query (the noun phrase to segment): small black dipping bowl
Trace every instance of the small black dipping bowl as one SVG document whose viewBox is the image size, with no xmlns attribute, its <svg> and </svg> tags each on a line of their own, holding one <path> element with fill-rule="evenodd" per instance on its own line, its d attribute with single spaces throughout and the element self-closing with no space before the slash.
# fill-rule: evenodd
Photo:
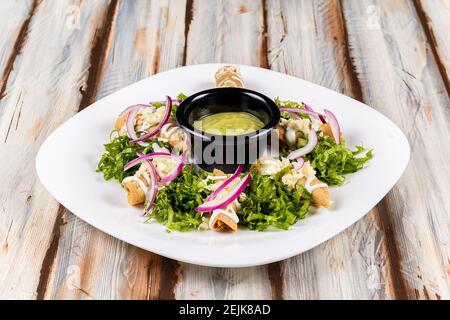
<svg viewBox="0 0 450 320">
<path fill-rule="evenodd" d="M 239 164 L 244 164 L 247 169 L 261 155 L 265 152 L 271 141 L 273 132 L 280 120 L 280 111 L 276 104 L 268 97 L 258 92 L 242 88 L 215 88 L 196 93 L 183 101 L 179 106 L 176 112 L 176 118 L 180 127 L 188 133 L 191 143 L 191 156 L 195 164 L 204 170 L 211 171 L 216 168 L 228 173 L 234 172 Z M 242 135 L 230 136 L 215 135 L 194 129 L 193 122 L 209 115 L 223 112 L 246 112 L 255 116 L 264 123 L 264 127 L 257 131 Z"/>
</svg>

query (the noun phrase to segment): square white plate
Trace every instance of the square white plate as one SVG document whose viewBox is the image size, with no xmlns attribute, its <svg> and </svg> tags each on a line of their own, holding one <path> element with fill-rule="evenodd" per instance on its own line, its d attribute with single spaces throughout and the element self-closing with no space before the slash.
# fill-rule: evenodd
<svg viewBox="0 0 450 320">
<path fill-rule="evenodd" d="M 246 66 L 240 66 L 246 87 L 263 93 L 272 98 L 278 97 L 308 103 L 319 111 L 324 107 L 335 113 L 340 123 L 345 138 L 350 147 L 363 142 L 365 147 L 374 148 L 374 157 L 366 168 L 349 176 L 345 186 L 331 189 L 331 197 L 334 202 L 331 208 L 316 210 L 287 231 L 271 231 L 261 232 L 241 230 L 233 234 L 224 234 L 211 231 L 175 232 L 167 233 L 165 227 L 155 222 L 144 224 L 145 219 L 142 215 L 142 209 L 130 207 L 127 203 L 126 194 L 118 183 L 104 180 L 102 174 L 94 172 L 117 116 L 125 107 L 134 104 L 163 99 L 165 95 L 176 96 L 180 91 L 188 95 L 214 86 L 214 74 L 223 64 L 202 64 L 172 70 L 155 75 L 127 87 L 96 102 L 70 119 L 53 132 L 42 145 L 36 159 L 37 173 L 43 184 L 58 201 L 76 215 L 95 227 L 126 242 L 161 255 L 181 261 L 201 265 L 223 267 L 239 267 L 260 265 L 288 258 L 310 249 L 334 236 L 361 218 L 384 197 L 401 176 L 409 160 L 409 145 L 404 135 L 394 123 L 370 107 L 346 96 L 306 81 L 269 70 Z"/>
</svg>

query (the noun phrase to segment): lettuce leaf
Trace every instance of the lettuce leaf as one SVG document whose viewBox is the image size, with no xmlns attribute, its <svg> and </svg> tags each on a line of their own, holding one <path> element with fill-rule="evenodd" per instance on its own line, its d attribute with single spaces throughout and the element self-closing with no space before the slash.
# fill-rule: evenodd
<svg viewBox="0 0 450 320">
<path fill-rule="evenodd" d="M 251 181 L 245 190 L 246 197 L 241 203 L 238 213 L 240 217 L 240 224 L 246 225 L 249 229 L 254 230 L 263 231 L 271 226 L 286 230 L 308 214 L 311 197 L 308 191 L 301 185 L 296 185 L 295 188 L 290 188 L 277 179 L 273 179 L 253 172 Z"/>
<path fill-rule="evenodd" d="M 204 183 L 202 179 L 203 173 L 197 174 L 193 168 L 184 168 L 181 174 L 174 180 L 170 184 L 159 190 L 152 212 L 147 213 L 148 219 L 154 219 L 164 225 L 169 229 L 183 232 L 195 229 L 198 229 L 199 225 L 203 222 L 203 213 L 195 211 L 196 207 L 203 203 L 203 199 L 207 197 L 207 191 Z"/>
<path fill-rule="evenodd" d="M 299 103 L 295 101 L 287 100 L 282 100 L 278 97 L 274 99 L 275 104 L 280 108 L 296 108 L 305 109 L 303 103 Z M 281 112 L 281 117 L 287 119 L 295 119 L 292 115 L 286 112 Z M 310 116 L 306 114 L 297 114 L 301 117 L 299 118 L 307 119 L 311 120 Z"/>
<path fill-rule="evenodd" d="M 137 157 L 135 152 L 139 152 L 146 154 L 153 151 L 152 145 L 144 147 L 132 142 L 129 137 L 124 135 L 112 138 L 110 142 L 104 145 L 105 151 L 106 151 L 102 156 L 98 164 L 96 172 L 103 172 L 104 178 L 106 180 L 114 179 L 121 183 L 124 178 L 133 175 L 138 170 L 139 166 L 135 166 L 127 171 L 124 170 L 124 165 Z M 168 144 L 157 141 L 153 141 L 152 144 L 156 143 L 160 146 L 170 148 Z"/>
<path fill-rule="evenodd" d="M 345 141 L 341 138 L 341 144 L 336 144 L 333 139 L 325 135 L 319 142 L 315 149 L 311 153 L 306 156 L 315 170 L 317 178 L 331 186 L 336 185 L 342 185 L 345 181 L 345 174 L 352 173 L 361 170 L 364 166 L 373 156 L 373 150 L 369 150 L 363 156 L 357 157 L 366 151 L 363 146 L 356 146 L 356 150 L 353 151 L 346 146 Z"/>
</svg>

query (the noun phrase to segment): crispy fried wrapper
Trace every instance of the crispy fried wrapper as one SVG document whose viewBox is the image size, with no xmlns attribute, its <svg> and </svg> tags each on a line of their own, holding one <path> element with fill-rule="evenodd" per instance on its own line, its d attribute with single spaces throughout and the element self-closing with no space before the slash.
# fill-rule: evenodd
<svg viewBox="0 0 450 320">
<path fill-rule="evenodd" d="M 327 136 L 334 140 L 335 141 L 330 125 L 327 123 L 320 125 L 320 130 Z M 343 138 L 342 133 L 341 133 L 340 137 Z"/>
<path fill-rule="evenodd" d="M 210 222 L 211 229 L 215 231 L 226 232 L 234 232 L 236 231 L 238 226 L 236 222 L 234 221 L 228 216 L 224 214 L 218 213 L 220 214 L 214 215 L 210 218 L 215 220 Z M 233 202 L 227 206 L 226 210 L 231 210 L 235 212 L 236 212 L 237 208 L 237 206 L 236 202 Z M 213 175 L 216 176 L 225 176 L 226 174 L 222 171 L 218 169 L 214 169 L 213 171 Z"/>
<path fill-rule="evenodd" d="M 215 75 L 216 85 L 216 87 L 234 87 L 243 88 L 244 86 L 244 82 L 238 68 L 234 66 L 224 66 L 217 71 Z"/>
<path fill-rule="evenodd" d="M 226 215 L 222 214 L 218 214 L 212 223 L 212 228 L 214 231 L 225 232 L 229 233 L 230 232 L 234 232 L 236 231 L 238 226 L 236 222 Z"/>
<path fill-rule="evenodd" d="M 143 204 L 145 201 L 145 190 L 141 187 L 145 186 L 148 187 L 148 183 L 146 179 L 142 175 L 143 170 L 146 170 L 142 166 L 145 166 L 145 164 L 141 164 L 141 167 L 133 178 L 137 178 L 132 180 L 125 178 L 122 184 L 124 188 L 127 193 L 127 199 L 129 204 L 134 206 L 135 205 Z M 139 179 L 141 183 L 139 183 L 136 179 Z"/>
<path fill-rule="evenodd" d="M 329 191 L 328 187 L 320 187 L 312 191 L 311 196 L 311 201 L 313 205 L 319 208 L 322 207 L 329 208 L 331 203 Z M 311 183 L 311 187 L 317 184 L 321 184 L 322 182 L 316 178 L 314 178 Z M 303 177 L 297 182 L 303 185 L 305 185 L 307 181 L 307 177 Z"/>
</svg>

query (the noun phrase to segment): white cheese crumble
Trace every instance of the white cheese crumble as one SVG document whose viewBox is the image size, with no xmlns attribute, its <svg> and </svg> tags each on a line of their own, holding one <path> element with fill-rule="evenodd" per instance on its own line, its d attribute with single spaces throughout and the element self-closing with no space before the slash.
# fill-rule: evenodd
<svg viewBox="0 0 450 320">
<path fill-rule="evenodd" d="M 260 158 L 258 161 L 259 164 L 258 169 L 259 173 L 263 175 L 274 175 L 286 167 L 290 165 L 290 161 L 286 158 L 283 158 L 280 160 L 273 158 Z"/>
</svg>

